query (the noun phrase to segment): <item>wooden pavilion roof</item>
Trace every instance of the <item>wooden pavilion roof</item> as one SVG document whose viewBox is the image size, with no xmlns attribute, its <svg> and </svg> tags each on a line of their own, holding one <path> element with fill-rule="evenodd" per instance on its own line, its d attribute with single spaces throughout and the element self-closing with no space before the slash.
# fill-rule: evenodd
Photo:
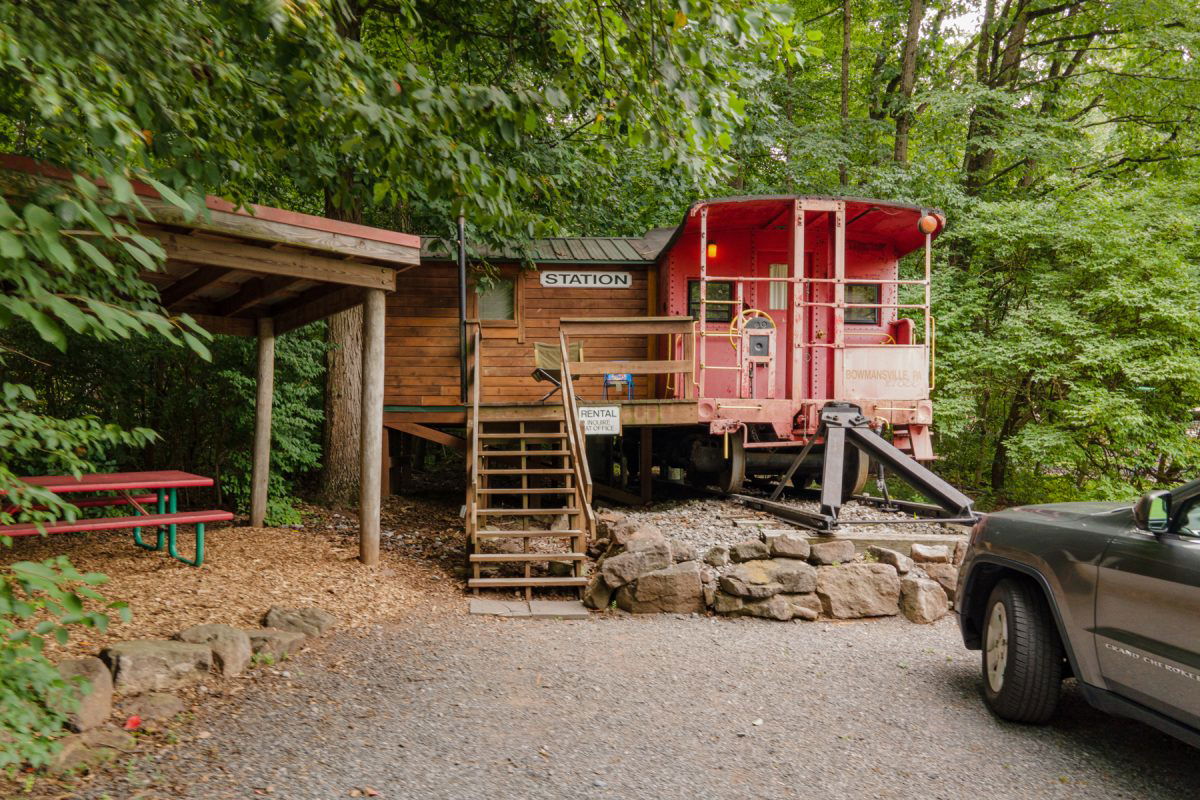
<svg viewBox="0 0 1200 800">
<path fill-rule="evenodd" d="M 273 317 L 275 333 L 282 333 L 362 303 L 366 289 L 396 290 L 397 274 L 420 263 L 420 240 L 417 236 L 259 205 L 238 208 L 218 196 L 206 197 L 206 213 L 191 218 L 148 185 L 134 183 L 134 189 L 151 216 L 138 220 L 142 232 L 159 240 L 168 256 L 162 271 L 143 272 L 143 277 L 158 289 L 163 306 L 175 313 L 188 313 L 212 332 L 255 336 L 257 318 Z M 0 155 L 0 168 L 50 180 L 70 180 L 71 174 L 66 170 L 20 156 Z"/>
</svg>

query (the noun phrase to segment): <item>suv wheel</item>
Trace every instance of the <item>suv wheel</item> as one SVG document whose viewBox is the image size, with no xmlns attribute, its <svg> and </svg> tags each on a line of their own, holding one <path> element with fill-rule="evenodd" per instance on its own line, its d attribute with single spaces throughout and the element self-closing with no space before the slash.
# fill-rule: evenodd
<svg viewBox="0 0 1200 800">
<path fill-rule="evenodd" d="M 1028 581 L 1005 579 L 998 583 L 990 595 L 985 610 L 982 653 L 983 691 L 985 702 L 1001 718 L 1015 722 L 1042 723 L 1048 721 L 1057 707 L 1063 675 L 1063 649 L 1050 611 L 1040 590 Z"/>
</svg>

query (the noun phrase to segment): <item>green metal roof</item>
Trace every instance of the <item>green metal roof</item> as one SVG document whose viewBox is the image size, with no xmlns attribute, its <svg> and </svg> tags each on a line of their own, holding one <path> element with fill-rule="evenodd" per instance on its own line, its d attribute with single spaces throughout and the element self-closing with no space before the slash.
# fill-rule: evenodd
<svg viewBox="0 0 1200 800">
<path fill-rule="evenodd" d="M 662 243 L 648 241 L 648 237 L 562 237 L 532 240 L 528 255 L 538 264 L 562 263 L 567 264 L 593 263 L 612 264 L 640 264 L 653 263 L 657 258 Z M 422 237 L 421 258 L 429 261 L 450 260 L 456 257 L 455 242 L 435 237 Z M 496 251 L 489 248 L 474 248 L 474 255 L 492 260 L 514 261 L 522 259 L 526 254 L 516 247 Z"/>
</svg>

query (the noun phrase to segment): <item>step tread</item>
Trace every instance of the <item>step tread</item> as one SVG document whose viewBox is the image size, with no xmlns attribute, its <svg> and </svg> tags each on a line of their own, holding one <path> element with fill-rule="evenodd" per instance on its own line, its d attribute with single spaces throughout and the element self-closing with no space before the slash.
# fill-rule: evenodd
<svg viewBox="0 0 1200 800">
<path fill-rule="evenodd" d="M 587 557 L 585 553 L 573 552 L 563 552 L 561 553 L 483 553 L 471 554 L 469 558 L 471 562 L 508 562 L 531 561 L 584 561 Z"/>
<path fill-rule="evenodd" d="M 469 588 L 502 587 L 585 587 L 588 583 L 590 578 L 584 577 L 541 578 L 532 577 L 528 578 L 469 578 L 467 584 Z"/>
<path fill-rule="evenodd" d="M 538 450 L 534 449 L 526 450 L 485 450 L 478 451 L 479 455 L 485 457 L 517 457 L 540 456 L 554 456 L 558 457 L 570 455 L 570 450 Z"/>
<path fill-rule="evenodd" d="M 579 513 L 580 509 L 572 507 L 563 507 L 561 508 L 544 508 L 540 509 L 528 508 L 480 508 L 476 509 L 476 515 L 490 515 L 497 516 L 502 515 L 525 516 L 540 516 Z"/>
<path fill-rule="evenodd" d="M 491 529 L 476 531 L 475 537 L 497 538 L 548 537 L 572 537 L 585 535 L 582 530 L 570 529 L 542 530 L 528 530 L 522 529 L 502 530 Z"/>
<path fill-rule="evenodd" d="M 523 474 L 534 475 L 564 475 L 573 474 L 574 470 L 570 468 L 536 468 L 524 469 L 517 468 L 513 469 L 483 469 L 479 470 L 479 474 L 486 475 L 492 474 L 497 475 L 519 475 Z"/>
<path fill-rule="evenodd" d="M 514 432 L 510 433 L 496 432 L 481 432 L 478 438 L 485 439 L 562 439 L 566 438 L 566 434 L 562 432 Z"/>
<path fill-rule="evenodd" d="M 576 492 L 576 487 L 536 487 L 530 488 L 514 487 L 512 488 L 480 488 L 475 490 L 477 494 L 491 495 L 504 494 L 521 494 L 538 495 L 567 494 Z"/>
</svg>

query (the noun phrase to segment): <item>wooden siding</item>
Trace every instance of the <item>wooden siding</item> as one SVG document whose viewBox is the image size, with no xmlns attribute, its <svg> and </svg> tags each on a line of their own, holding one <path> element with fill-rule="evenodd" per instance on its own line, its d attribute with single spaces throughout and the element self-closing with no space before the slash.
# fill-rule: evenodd
<svg viewBox="0 0 1200 800">
<path fill-rule="evenodd" d="M 620 271 L 632 273 L 632 287 L 624 289 L 542 288 L 537 272 L 504 265 L 500 271 L 522 281 L 515 294 L 518 298 L 518 324 L 484 322 L 482 401 L 486 403 L 536 401 L 550 389 L 550 385 L 532 380 L 534 342 L 557 343 L 559 318 L 647 316 L 648 307 L 647 268 L 636 265 L 554 265 L 555 269 L 586 271 Z M 459 403 L 459 344 L 456 267 L 451 263 L 427 262 L 400 277 L 398 291 L 387 299 L 385 406 L 447 406 Z M 639 361 L 647 359 L 646 336 L 614 337 L 584 337 L 584 357 L 590 361 Z M 601 398 L 601 377 L 581 377 L 576 380 L 577 393 L 587 401 Z M 648 398 L 649 377 L 635 376 L 635 398 Z M 469 292 L 469 317 L 474 314 L 474 291 Z"/>
</svg>

